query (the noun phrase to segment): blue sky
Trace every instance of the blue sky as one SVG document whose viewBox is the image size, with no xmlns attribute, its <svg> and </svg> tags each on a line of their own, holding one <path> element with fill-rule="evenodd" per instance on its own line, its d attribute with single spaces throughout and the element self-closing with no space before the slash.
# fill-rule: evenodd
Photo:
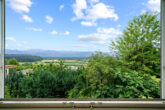
<svg viewBox="0 0 165 110">
<path fill-rule="evenodd" d="M 6 0 L 6 48 L 9 49 L 25 50 L 30 49 L 60 50 L 65 51 L 101 51 L 108 52 L 109 50 L 108 46 L 111 41 L 113 41 L 122 35 L 122 30 L 126 27 L 128 22 L 134 17 L 146 11 L 160 11 L 160 0 Z"/>
</svg>

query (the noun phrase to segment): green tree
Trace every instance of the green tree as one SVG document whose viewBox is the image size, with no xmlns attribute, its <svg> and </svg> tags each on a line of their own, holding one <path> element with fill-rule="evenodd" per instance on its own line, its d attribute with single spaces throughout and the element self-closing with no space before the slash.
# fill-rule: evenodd
<svg viewBox="0 0 165 110">
<path fill-rule="evenodd" d="M 51 72 L 45 71 L 35 71 L 29 76 L 25 76 L 21 81 L 19 84 L 21 92 L 20 95 L 21 98 L 27 98 L 25 97 L 32 98 L 52 98 L 54 95 L 54 89 L 55 91 L 54 84 L 55 86 L 54 76 Z"/>
<path fill-rule="evenodd" d="M 73 89 L 70 90 L 69 95 L 70 98 L 159 98 L 160 96 L 160 79 L 150 75 L 151 74 L 142 74 L 138 71 L 132 70 L 123 65 L 121 61 L 117 59 L 107 55 L 105 55 L 101 53 L 97 53 L 90 58 L 88 62 L 87 68 L 83 71 L 82 72 L 77 79 L 77 81 Z"/>
<path fill-rule="evenodd" d="M 33 98 L 66 98 L 68 95 L 68 91 L 69 91 L 73 88 L 77 78 L 78 74 L 77 72 L 70 69 L 64 67 L 62 63 L 62 65 L 58 65 L 51 63 L 47 64 L 41 64 L 34 67 L 34 71 L 30 73 L 23 78 L 19 84 L 20 90 L 21 90 L 20 95 L 21 98 L 26 98 L 24 97 Z"/>
<path fill-rule="evenodd" d="M 114 98 L 160 98 L 160 79 L 150 75 L 151 74 L 146 74 L 142 75 L 142 74 L 136 71 L 122 68 L 118 68 L 115 73 L 114 76 L 114 88 L 110 90 L 114 90 L 112 92 Z"/>
<path fill-rule="evenodd" d="M 110 90 L 114 85 L 114 81 L 113 77 L 115 70 L 120 64 L 120 63 L 117 59 L 107 55 L 100 52 L 96 52 L 98 53 L 92 55 L 89 60 L 87 66 L 79 76 L 74 88 L 69 93 L 69 97 L 75 98 L 102 98 L 111 97 L 112 99 L 112 96 L 107 95 L 109 94 L 114 95 L 112 94 L 111 94 Z"/>
<path fill-rule="evenodd" d="M 158 14 L 154 13 L 149 14 L 148 12 L 145 13 L 140 15 L 136 17 L 128 23 L 128 26 L 124 29 L 123 33 L 119 39 L 116 41 L 111 43 L 113 44 L 109 47 L 112 49 L 116 52 L 116 54 L 123 62 L 127 67 L 133 70 L 140 71 L 143 73 L 146 73 L 160 77 L 160 21 L 158 18 Z"/>
<path fill-rule="evenodd" d="M 17 60 L 14 58 L 10 59 L 9 59 L 7 63 L 9 65 L 18 65 L 19 64 Z"/>
<path fill-rule="evenodd" d="M 5 86 L 5 98 L 12 98 L 10 94 L 10 90 L 8 86 Z"/>
<path fill-rule="evenodd" d="M 16 98 L 19 97 L 20 91 L 20 89 L 19 84 L 22 78 L 23 78 L 23 74 L 20 72 L 18 72 L 14 69 L 10 69 L 10 71 L 8 75 L 7 76 L 5 82 L 6 80 L 6 85 L 8 88 L 10 92 L 10 94 L 12 98 Z"/>
</svg>

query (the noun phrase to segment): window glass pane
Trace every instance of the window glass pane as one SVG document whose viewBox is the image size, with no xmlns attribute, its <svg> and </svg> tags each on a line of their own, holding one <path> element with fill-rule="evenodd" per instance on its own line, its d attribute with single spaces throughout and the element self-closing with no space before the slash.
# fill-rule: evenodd
<svg viewBox="0 0 165 110">
<path fill-rule="evenodd" d="M 160 0 L 79 0 L 47 0 L 47 2 L 40 0 L 10 0 L 6 2 L 6 41 L 5 66 L 6 82 L 5 89 L 6 98 L 138 98 L 145 99 L 160 98 Z"/>
</svg>

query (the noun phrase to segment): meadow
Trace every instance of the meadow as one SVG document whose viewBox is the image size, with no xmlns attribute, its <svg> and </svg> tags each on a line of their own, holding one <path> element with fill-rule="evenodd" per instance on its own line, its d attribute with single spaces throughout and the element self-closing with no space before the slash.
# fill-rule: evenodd
<svg viewBox="0 0 165 110">
<path fill-rule="evenodd" d="M 87 59 L 82 60 L 78 60 L 74 59 L 76 60 L 64 59 L 66 60 L 62 60 L 63 61 L 64 65 L 69 66 L 86 66 L 88 61 Z M 59 61 L 62 61 L 57 59 L 53 59 L 55 60 L 44 60 L 32 62 L 29 63 L 34 64 L 46 64 L 50 63 L 57 64 L 58 66 Z M 20 65 L 25 65 L 30 62 L 19 62 Z"/>
<path fill-rule="evenodd" d="M 64 64 L 64 65 L 69 66 L 85 66 L 87 64 L 87 60 L 63 60 Z M 51 63 L 58 64 L 59 60 L 43 60 L 39 62 L 37 63 Z"/>
</svg>

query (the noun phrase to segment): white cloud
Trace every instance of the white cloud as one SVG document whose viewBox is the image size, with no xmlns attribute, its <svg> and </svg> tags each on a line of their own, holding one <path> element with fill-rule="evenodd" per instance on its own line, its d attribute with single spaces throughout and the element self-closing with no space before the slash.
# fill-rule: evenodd
<svg viewBox="0 0 165 110">
<path fill-rule="evenodd" d="M 25 21 L 30 23 L 33 22 L 32 18 L 27 15 L 22 15 L 22 19 Z"/>
<path fill-rule="evenodd" d="M 77 3 L 73 4 L 73 10 L 76 16 L 77 17 L 73 18 L 73 20 L 80 19 L 84 16 L 83 10 L 86 9 L 87 9 L 87 5 L 86 0 L 76 0 L 76 2 Z"/>
<path fill-rule="evenodd" d="M 99 2 L 99 0 L 89 0 L 89 4 L 85 1 L 87 0 L 76 0 L 76 2 L 77 3 L 73 4 L 73 11 L 75 15 L 74 19 L 73 17 L 72 20 L 73 21 L 78 19 L 85 20 L 88 22 L 88 23 L 89 24 L 90 21 L 91 22 L 92 22 L 96 24 L 95 22 L 99 19 L 114 19 L 112 20 L 117 21 L 119 18 L 117 14 L 116 15 L 115 10 L 112 6 L 104 4 L 104 3 Z M 83 24 L 88 24 L 87 23 L 80 23 Z M 88 25 L 86 25 L 86 26 L 90 26 Z"/>
<path fill-rule="evenodd" d="M 29 13 L 30 12 L 30 8 L 32 5 L 33 4 L 31 0 L 8 0 L 9 4 L 10 7 L 16 12 L 21 14 L 24 13 Z M 27 15 L 23 14 L 25 15 L 22 15 L 22 19 L 27 22 L 32 22 L 33 21 L 32 18 Z"/>
<path fill-rule="evenodd" d="M 26 12 L 24 13 L 28 13 L 30 10 L 30 8 L 32 4 L 31 0 L 9 0 L 9 6 L 15 11 L 19 13 Z"/>
<path fill-rule="evenodd" d="M 50 33 L 53 35 L 57 35 L 57 31 L 55 30 L 54 30 Z"/>
<path fill-rule="evenodd" d="M 63 34 L 68 35 L 71 33 L 69 31 L 64 31 L 66 32 Z"/>
<path fill-rule="evenodd" d="M 162 0 L 148 0 L 148 2 L 143 4 L 146 5 L 148 9 L 152 10 L 150 11 L 155 11 L 160 12 L 160 1 Z"/>
<path fill-rule="evenodd" d="M 99 27 L 101 28 L 97 28 L 97 32 L 99 33 L 111 35 L 111 39 L 113 36 L 113 38 L 118 36 L 115 35 L 120 35 L 121 33 L 121 31 L 117 29 L 113 28 L 105 28 Z"/>
<path fill-rule="evenodd" d="M 6 37 L 6 41 L 9 41 L 16 42 L 16 39 L 12 37 Z"/>
<path fill-rule="evenodd" d="M 50 16 L 46 16 L 45 19 L 46 17 L 46 22 L 50 24 L 53 22 L 53 18 Z"/>
<path fill-rule="evenodd" d="M 31 28 L 26 28 L 26 29 L 31 31 L 35 31 L 38 32 L 36 31 L 41 32 L 44 30 L 40 28 L 29 27 Z"/>
<path fill-rule="evenodd" d="M 64 7 L 64 5 L 60 5 L 59 10 L 61 11 Z"/>
<path fill-rule="evenodd" d="M 78 38 L 79 40 L 89 42 L 95 44 L 107 44 L 108 43 L 110 39 L 115 39 L 119 34 L 120 36 L 121 32 L 119 29 L 111 28 L 105 28 L 99 27 L 101 28 L 97 28 L 97 32 L 95 33 L 90 34 L 86 35 L 79 35 Z"/>
<path fill-rule="evenodd" d="M 105 44 L 106 40 L 110 37 L 108 35 L 104 34 L 96 33 L 92 33 L 94 34 L 83 35 L 79 35 L 78 38 L 79 40 L 89 42 L 95 44 Z"/>
<path fill-rule="evenodd" d="M 87 10 L 88 16 L 87 14 L 86 19 L 90 19 L 88 20 L 92 19 L 90 20 L 104 19 L 111 18 L 115 20 L 115 21 L 119 19 L 117 14 L 113 13 L 116 11 L 110 6 L 106 5 L 103 3 L 99 3 L 97 4 L 92 7 L 92 9 Z"/>
<path fill-rule="evenodd" d="M 94 22 L 87 21 L 83 21 L 82 20 L 81 25 L 88 26 L 95 26 L 98 25 Z"/>
</svg>

